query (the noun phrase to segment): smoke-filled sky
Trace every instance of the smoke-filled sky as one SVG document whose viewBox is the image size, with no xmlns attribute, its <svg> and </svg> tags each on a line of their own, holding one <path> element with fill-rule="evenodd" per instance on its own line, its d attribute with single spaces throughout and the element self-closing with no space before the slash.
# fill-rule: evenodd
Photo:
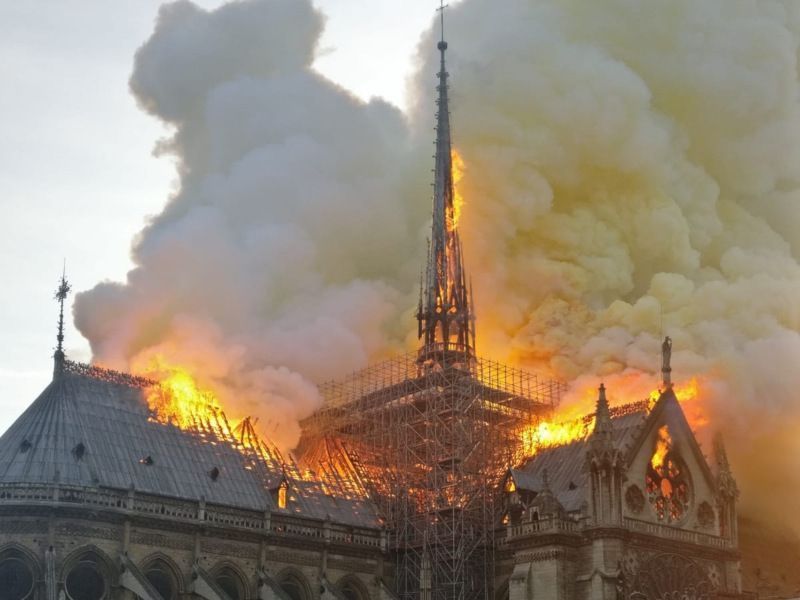
<svg viewBox="0 0 800 600">
<path fill-rule="evenodd" d="M 699 377 L 704 417 L 727 431 L 746 509 L 777 510 L 800 495 L 800 369 L 800 310 L 795 308 L 800 292 L 800 116 L 798 64 L 800 5 L 794 0 L 507 0 L 464 0 L 448 10 L 454 137 L 465 162 L 463 232 L 468 268 L 475 280 L 479 344 L 482 353 L 573 381 L 572 406 L 603 378 L 613 401 L 635 400 L 657 385 L 658 349 L 663 334 L 673 336 L 675 378 Z M 75 265 L 81 292 L 75 304 L 75 320 L 99 361 L 120 368 L 147 369 L 157 355 L 190 367 L 235 415 L 259 415 L 262 431 L 288 446 L 297 438 L 296 420 L 312 412 L 319 402 L 313 384 L 407 347 L 429 212 L 432 125 L 436 59 L 427 2 L 419 16 L 384 14 L 410 25 L 400 52 L 385 34 L 391 26 L 332 2 L 317 9 L 304 0 L 252 0 L 209 9 L 185 1 L 162 7 L 153 33 L 146 31 L 129 48 L 130 89 L 146 126 L 109 124 L 100 130 L 68 122 L 54 140 L 72 146 L 34 157 L 25 131 L 11 157 L 28 170 L 31 189 L 49 178 L 52 155 L 78 162 L 85 145 L 101 145 L 105 162 L 85 171 L 73 197 L 99 186 L 91 200 L 75 201 L 85 229 L 63 229 L 70 221 L 50 217 L 47 228 L 17 205 L 28 226 L 15 225 L 12 239 L 34 238 L 13 250 L 7 278 L 45 282 L 44 272 L 26 266 L 34 240 L 48 240 L 35 256 L 73 235 L 83 249 Z M 158 156 L 147 178 L 129 170 L 113 150 L 128 127 L 147 151 L 158 137 Z M 124 212 L 125 201 L 99 195 L 107 181 L 128 178 L 122 197 L 154 214 L 143 229 Z M 132 244 L 132 269 L 124 279 L 112 266 L 113 250 L 139 230 Z M 336 64 L 328 50 L 334 30 L 351 44 L 356 30 L 364 37 Z M 91 112 L 99 84 L 88 81 L 74 91 L 73 102 Z M 53 64 L 40 76 L 32 59 L 25 76 L 37 80 L 61 76 Z M 406 99 L 397 85 L 412 73 Z M 424 35 L 416 60 L 409 60 L 419 34 Z M 52 94 L 39 103 L 50 108 L 60 99 Z M 106 244 L 115 219 L 125 223 Z M 384 54 L 403 57 L 379 68 Z M 59 200 L 58 214 L 72 214 Z M 377 93 L 390 100 L 364 100 Z"/>
<path fill-rule="evenodd" d="M 89 4 L 75 0 L 37 0 L 33 2 L 0 2 L 0 181 L 0 290 L 0 432 L 6 429 L 50 379 L 55 338 L 56 309 L 52 299 L 65 257 L 69 277 L 76 290 L 87 289 L 103 279 L 123 280 L 131 265 L 130 243 L 149 215 L 158 214 L 177 182 L 172 156 L 152 156 L 157 141 L 169 133 L 169 128 L 140 109 L 129 87 L 135 51 L 151 36 L 162 0 Z M 405 84 L 412 71 L 412 58 L 419 36 L 431 19 L 433 9 L 429 0 L 407 0 L 399 11 L 397 0 L 318 0 L 328 19 L 317 49 L 315 67 L 365 99 L 380 95 L 401 106 L 405 101 Z M 89 346 L 68 320 L 66 345 L 71 358 L 90 360 Z M 194 4 L 210 10 L 224 4 L 223 0 L 199 0 Z"/>
</svg>

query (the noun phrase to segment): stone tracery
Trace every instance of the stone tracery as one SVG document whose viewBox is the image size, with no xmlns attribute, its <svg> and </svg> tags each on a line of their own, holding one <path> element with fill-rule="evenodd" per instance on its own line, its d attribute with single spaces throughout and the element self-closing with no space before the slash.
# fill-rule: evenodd
<svg viewBox="0 0 800 600">
<path fill-rule="evenodd" d="M 672 440 L 667 426 L 663 426 L 659 430 L 654 453 L 649 465 L 646 477 L 646 487 L 647 495 L 656 517 L 659 521 L 670 523 L 681 521 L 686 516 L 690 503 L 690 486 L 688 473 L 684 463 L 672 445 Z"/>
</svg>

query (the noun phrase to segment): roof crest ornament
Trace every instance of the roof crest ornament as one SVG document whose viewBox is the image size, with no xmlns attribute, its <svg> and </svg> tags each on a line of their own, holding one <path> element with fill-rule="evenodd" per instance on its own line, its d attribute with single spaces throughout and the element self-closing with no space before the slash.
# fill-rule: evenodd
<svg viewBox="0 0 800 600">
<path fill-rule="evenodd" d="M 54 355 L 54 379 L 63 372 L 65 360 L 65 354 L 63 349 L 64 333 L 64 303 L 72 288 L 65 276 L 65 260 L 62 269 L 62 275 L 54 297 L 59 303 L 59 314 L 57 338 L 57 346 Z"/>
<path fill-rule="evenodd" d="M 594 432 L 599 434 L 610 433 L 612 429 L 610 409 L 606 395 L 606 389 L 604 383 L 602 383 L 598 389 L 598 397 L 595 415 L 596 419 L 595 423 Z"/>
<path fill-rule="evenodd" d="M 673 386 L 671 378 L 671 374 L 672 370 L 671 365 L 672 341 L 670 337 L 666 336 L 662 344 L 662 383 L 665 391 L 672 389 Z"/>
</svg>

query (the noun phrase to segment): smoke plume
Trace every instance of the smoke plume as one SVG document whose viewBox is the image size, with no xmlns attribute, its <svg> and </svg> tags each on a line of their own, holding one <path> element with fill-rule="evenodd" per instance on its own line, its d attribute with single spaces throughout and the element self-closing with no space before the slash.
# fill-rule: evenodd
<svg viewBox="0 0 800 600">
<path fill-rule="evenodd" d="M 467 167 L 462 186 L 467 203 L 461 223 L 469 265 L 474 277 L 483 353 L 555 374 L 573 383 L 572 403 L 587 397 L 582 391 L 604 379 L 614 401 L 637 400 L 657 385 L 661 336 L 674 338 L 674 379 L 699 378 L 701 406 L 688 407 L 698 428 L 725 430 L 746 511 L 769 511 L 786 521 L 786 500 L 800 497 L 800 372 L 800 263 L 800 112 L 797 62 L 800 7 L 795 1 L 660 0 L 644 3 L 631 0 L 584 0 L 514 1 L 466 0 L 450 14 L 455 134 Z M 425 43 L 417 90 L 436 64 Z M 423 96 L 416 104 L 412 122 L 428 122 L 430 99 Z"/>
<path fill-rule="evenodd" d="M 798 63 L 800 8 L 795 0 L 505 0 L 464 0 L 447 11 L 454 139 L 467 167 L 460 185 L 466 202 L 460 224 L 476 295 L 480 352 L 565 379 L 574 386 L 566 409 L 592 410 L 580 401 L 603 378 L 616 402 L 638 400 L 657 385 L 661 336 L 674 338 L 674 379 L 698 377 L 702 402 L 692 420 L 699 428 L 725 430 L 745 509 L 785 514 L 786 499 L 800 495 L 800 368 L 800 174 L 800 117 Z M 144 109 L 173 127 L 174 136 L 159 147 L 178 161 L 179 188 L 133 244 L 134 267 L 125 284 L 103 283 L 76 299 L 75 318 L 101 363 L 139 369 L 158 353 L 189 367 L 238 415 L 261 414 L 262 431 L 286 447 L 297 441 L 297 422 L 320 403 L 312 382 L 339 376 L 405 344 L 412 326 L 411 314 L 429 214 L 430 144 L 437 57 L 433 31 L 423 37 L 408 116 L 378 99 L 365 104 L 310 69 L 323 19 L 306 0 L 251 0 L 206 12 L 185 1 L 165 6 L 154 33 L 137 55 L 130 87 Z"/>
<path fill-rule="evenodd" d="M 186 1 L 163 6 L 153 35 L 137 53 L 130 87 L 142 108 L 174 128 L 174 136 L 162 142 L 158 151 L 176 157 L 180 188 L 135 240 L 132 251 L 135 265 L 124 284 L 102 283 L 77 298 L 74 317 L 98 361 L 115 367 L 147 370 L 156 355 L 192 370 L 204 385 L 218 393 L 234 417 L 259 416 L 261 431 L 286 448 L 298 440 L 297 420 L 310 414 L 321 402 L 313 382 L 328 379 L 365 365 L 397 335 L 398 314 L 409 302 L 400 294 L 411 289 L 397 283 L 413 280 L 420 266 L 415 254 L 425 212 L 424 203 L 410 211 L 407 199 L 417 193 L 406 185 L 409 140 L 404 118 L 397 109 L 379 100 L 365 104 L 310 69 L 323 17 L 303 0 L 237 2 L 208 13 Z"/>
</svg>

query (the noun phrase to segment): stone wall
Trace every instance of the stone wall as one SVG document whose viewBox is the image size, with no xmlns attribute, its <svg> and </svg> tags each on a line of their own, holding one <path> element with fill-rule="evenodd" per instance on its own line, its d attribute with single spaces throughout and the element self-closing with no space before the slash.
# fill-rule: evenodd
<svg viewBox="0 0 800 600">
<path fill-rule="evenodd" d="M 73 505 L 51 499 L 26 501 L 0 497 L 0 586 L 7 584 L 9 600 L 131 600 L 138 597 L 156 600 L 185 600 L 204 597 L 208 600 L 381 600 L 386 598 L 384 578 L 385 544 L 382 533 L 376 529 L 342 527 L 327 521 L 319 521 L 287 515 L 261 515 L 261 519 L 228 524 L 196 518 L 202 511 L 193 511 L 190 502 L 180 514 L 164 515 L 160 510 L 146 514 L 121 506 Z"/>
</svg>

